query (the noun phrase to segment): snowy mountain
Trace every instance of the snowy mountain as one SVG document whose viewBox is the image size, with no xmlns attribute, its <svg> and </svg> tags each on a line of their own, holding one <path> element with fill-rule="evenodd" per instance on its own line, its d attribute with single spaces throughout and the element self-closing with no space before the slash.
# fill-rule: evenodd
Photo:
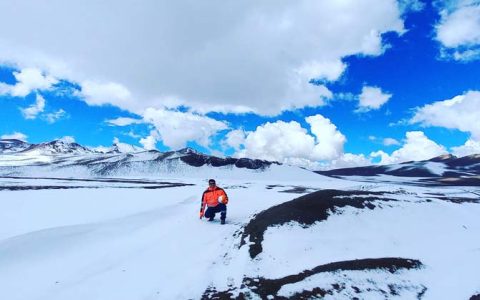
<svg viewBox="0 0 480 300">
<path fill-rule="evenodd" d="M 75 143 L 70 143 L 59 140 L 51 142 L 31 145 L 19 151 L 11 150 L 0 157 L 0 174 L 7 175 L 23 176 L 29 174 L 34 174 L 38 176 L 45 176 L 49 175 L 61 176 L 71 173 L 77 176 L 157 176 L 163 174 L 177 174 L 181 176 L 188 174 L 202 174 L 210 170 L 216 172 L 230 173 L 229 169 L 236 168 L 254 170 L 261 172 L 273 165 L 279 166 L 278 163 L 254 159 L 242 158 L 223 158 L 207 155 L 190 148 L 186 148 L 175 151 L 161 152 L 154 150 L 148 151 L 134 146 L 121 143 L 116 143 L 110 148 L 101 151 L 85 147 Z"/>
<path fill-rule="evenodd" d="M 30 144 L 27 143 L 19 140 L 13 139 L 1 139 L 0 142 L 0 154 L 5 154 L 19 152 L 24 150 L 30 147 Z"/>
<path fill-rule="evenodd" d="M 133 145 L 117 142 L 119 143 L 115 143 L 104 153 L 131 153 L 142 152 L 146 150 L 144 149 Z"/>
<path fill-rule="evenodd" d="M 387 175 L 405 177 L 451 177 L 472 176 L 476 176 L 480 175 L 480 154 L 466 156 L 459 158 L 450 154 L 436 157 L 428 160 L 420 161 L 413 161 L 389 165 L 380 165 L 361 167 L 336 169 L 327 171 L 316 171 L 317 173 L 330 176 L 368 176 Z"/>
<path fill-rule="evenodd" d="M 213 157 L 188 148 L 172 151 L 97 152 L 77 144 L 59 141 L 34 145 L 2 141 L 3 149 L 10 149 L 0 157 L 0 299 L 18 300 L 149 299 L 471 299 L 480 294 L 480 286 L 477 276 L 480 259 L 480 189 L 477 178 L 480 156 L 455 157 L 443 156 L 424 161 L 385 166 L 332 170 L 324 175 L 299 168 L 261 160 Z M 208 178 L 214 178 L 229 196 L 226 225 L 221 225 L 217 218 L 211 222 L 199 218 L 200 199 Z"/>
<path fill-rule="evenodd" d="M 66 154 L 88 154 L 93 153 L 91 149 L 84 147 L 74 142 L 69 142 L 61 140 L 54 140 L 54 141 L 43 143 L 30 145 L 29 147 L 19 152 L 23 154 L 40 155 Z"/>
</svg>

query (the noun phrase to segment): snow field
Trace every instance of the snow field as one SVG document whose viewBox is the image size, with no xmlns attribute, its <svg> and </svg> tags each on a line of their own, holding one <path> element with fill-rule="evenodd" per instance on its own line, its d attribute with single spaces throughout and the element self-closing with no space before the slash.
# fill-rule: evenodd
<svg viewBox="0 0 480 300">
<path fill-rule="evenodd" d="M 198 299 L 205 289 L 217 277 L 227 281 L 225 274 L 211 273 L 216 264 L 222 263 L 223 256 L 235 242 L 233 235 L 252 214 L 277 203 L 291 199 L 294 195 L 265 189 L 265 185 L 247 184 L 248 188 L 226 189 L 230 199 L 227 217 L 227 225 L 222 226 L 217 222 L 210 223 L 199 219 L 200 197 L 206 185 L 201 180 L 198 185 L 154 190 L 132 189 L 86 189 L 23 191 L 1 192 L 0 213 L 0 299 L 7 299 L 154 299 Z M 227 185 L 237 186 L 239 182 L 223 182 Z"/>
</svg>

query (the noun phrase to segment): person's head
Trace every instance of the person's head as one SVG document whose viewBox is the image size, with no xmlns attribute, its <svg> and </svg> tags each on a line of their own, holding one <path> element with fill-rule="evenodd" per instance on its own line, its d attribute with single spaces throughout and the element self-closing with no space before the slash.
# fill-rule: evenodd
<svg viewBox="0 0 480 300">
<path fill-rule="evenodd" d="M 209 187 L 215 187 L 216 185 L 216 183 L 214 179 L 209 179 L 208 183 L 209 185 Z"/>
</svg>

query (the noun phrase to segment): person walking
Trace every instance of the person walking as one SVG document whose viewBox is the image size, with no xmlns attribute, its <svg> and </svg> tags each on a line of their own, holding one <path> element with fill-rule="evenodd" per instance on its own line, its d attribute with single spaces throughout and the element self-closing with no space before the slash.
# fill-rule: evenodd
<svg viewBox="0 0 480 300">
<path fill-rule="evenodd" d="M 208 221 L 213 221 L 216 213 L 220 212 L 221 225 L 225 224 L 226 214 L 227 209 L 228 197 L 225 191 L 221 188 L 217 186 L 214 179 L 208 179 L 209 186 L 204 192 L 202 196 L 200 212 L 200 220 L 203 217 L 208 218 Z M 205 212 L 205 207 L 207 208 Z"/>
</svg>

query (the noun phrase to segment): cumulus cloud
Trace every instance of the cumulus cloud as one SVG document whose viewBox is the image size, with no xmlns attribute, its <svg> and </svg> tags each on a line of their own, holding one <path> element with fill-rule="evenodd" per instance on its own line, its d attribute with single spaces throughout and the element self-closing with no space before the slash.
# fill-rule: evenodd
<svg viewBox="0 0 480 300">
<path fill-rule="evenodd" d="M 475 140 L 480 140 L 480 91 L 470 91 L 462 95 L 457 96 L 451 99 L 436 102 L 429 104 L 417 109 L 415 114 L 409 123 L 420 123 L 426 126 L 438 126 L 453 129 L 457 129 L 461 131 L 470 133 Z"/>
<path fill-rule="evenodd" d="M 151 131 L 149 136 L 140 139 L 140 143 L 143 147 L 144 149 L 149 150 L 156 150 L 156 144 L 159 138 L 158 133 L 155 131 Z"/>
<path fill-rule="evenodd" d="M 384 138 L 383 141 L 383 145 L 388 146 L 396 145 L 400 145 L 400 142 L 393 138 Z"/>
<path fill-rule="evenodd" d="M 142 120 L 125 117 L 120 117 L 118 118 L 104 121 L 110 125 L 115 126 L 127 126 L 129 125 L 142 123 Z"/>
<path fill-rule="evenodd" d="M 359 97 L 359 102 L 357 112 L 365 112 L 370 110 L 374 110 L 378 109 L 388 101 L 392 96 L 392 94 L 384 93 L 379 87 L 364 86 L 361 93 Z"/>
<path fill-rule="evenodd" d="M 480 58 L 480 2 L 473 0 L 458 0 L 460 1 L 448 2 L 441 9 L 441 18 L 439 22 L 436 26 L 436 39 L 441 43 L 444 48 L 443 54 L 447 56 L 452 57 L 457 60 L 471 60 Z"/>
<path fill-rule="evenodd" d="M 326 162 L 320 163 L 316 170 L 326 170 L 343 168 L 358 167 L 371 165 L 373 164 L 370 158 L 365 156 L 364 154 L 360 154 L 344 153 L 339 158 Z"/>
<path fill-rule="evenodd" d="M 226 134 L 225 143 L 228 146 L 238 151 L 245 142 L 246 135 L 245 131 L 240 129 L 236 129 L 231 131 Z"/>
<path fill-rule="evenodd" d="M 311 126 L 311 131 L 315 137 L 315 141 L 316 143 L 312 154 L 317 160 L 321 160 L 337 158 L 339 156 L 343 153 L 343 146 L 346 141 L 345 137 L 330 120 L 318 114 L 313 116 L 308 117 L 304 120 Z"/>
<path fill-rule="evenodd" d="M 1 139 L 15 139 L 20 140 L 26 142 L 27 142 L 27 135 L 24 134 L 19 132 L 15 132 L 10 134 L 5 134 L 1 136 Z"/>
<path fill-rule="evenodd" d="M 348 55 L 380 55 L 385 49 L 381 35 L 386 32 L 403 33 L 402 8 L 395 0 L 333 1 L 301 0 L 297 1 L 225 1 L 204 3 L 188 1 L 144 0 L 141 5 L 125 0 L 74 2 L 48 0 L 24 2 L 0 2 L 0 45 L 1 61 L 13 63 L 19 66 L 35 66 L 58 78 L 67 79 L 80 84 L 82 97 L 91 105 L 113 104 L 137 113 L 151 107 L 159 109 L 165 106 L 183 105 L 202 112 L 220 106 L 226 111 L 254 111 L 261 114 L 276 114 L 285 109 L 321 105 L 332 94 L 325 86 L 308 84 L 311 79 L 333 81 L 338 79 L 347 67 L 341 60 Z M 36 24 L 34 31 L 29 24 Z M 17 20 L 28 19 L 28 23 Z"/>
<path fill-rule="evenodd" d="M 14 76 L 17 82 L 14 85 L 10 85 L 3 83 L 0 84 L 0 95 L 5 94 L 17 97 L 24 97 L 32 92 L 42 90 L 47 90 L 51 89 L 54 84 L 59 81 L 53 77 L 43 74 L 39 69 L 33 68 L 26 68 L 19 71 L 13 73 Z"/>
<path fill-rule="evenodd" d="M 417 12 L 423 10 L 425 7 L 425 3 L 422 2 L 418 0 L 399 0 L 399 5 L 402 12 L 405 13 L 409 11 L 413 11 Z"/>
<path fill-rule="evenodd" d="M 132 96 L 129 90 L 124 86 L 118 83 L 110 82 L 104 83 L 100 83 L 92 81 L 86 81 L 81 83 L 81 91 L 77 95 L 81 97 L 90 105 L 95 105 L 114 104 L 120 107 L 127 108 L 132 108 Z"/>
<path fill-rule="evenodd" d="M 68 115 L 66 111 L 62 109 L 57 110 L 57 111 L 45 114 L 43 117 L 48 123 L 52 124 L 56 122 L 61 119 L 68 117 Z"/>
<path fill-rule="evenodd" d="M 36 97 L 36 102 L 30 106 L 24 109 L 20 109 L 25 119 L 34 119 L 38 116 L 37 115 L 43 112 L 45 108 L 45 100 L 41 95 L 37 94 Z"/>
<path fill-rule="evenodd" d="M 281 121 L 277 121 L 273 123 L 269 122 L 257 127 L 255 131 L 247 132 L 243 144 L 243 148 L 235 154 L 239 157 L 246 157 L 255 158 L 303 166 L 311 168 L 318 165 L 316 162 L 323 160 L 329 160 L 339 158 L 343 153 L 343 146 L 346 140 L 344 136 L 330 120 L 320 115 L 316 115 L 305 118 L 306 122 L 310 125 L 312 135 L 296 121 L 287 122 Z M 239 138 L 236 142 L 241 142 Z"/>
<path fill-rule="evenodd" d="M 436 143 L 428 138 L 422 131 L 411 131 L 406 133 L 406 138 L 401 148 L 392 152 L 392 154 L 389 154 L 381 150 L 373 152 L 369 155 L 373 158 L 380 158 L 379 164 L 390 164 L 399 163 L 407 161 L 416 161 L 429 159 L 447 153 L 445 147 Z"/>
<path fill-rule="evenodd" d="M 165 146 L 176 149 L 186 146 L 187 142 L 194 141 L 207 148 L 210 143 L 210 137 L 214 135 L 219 131 L 228 129 L 228 125 L 224 122 L 218 121 L 208 117 L 188 112 L 186 113 L 170 110 L 149 108 L 143 113 L 144 121 L 153 125 L 159 137 Z"/>
<path fill-rule="evenodd" d="M 452 154 L 458 157 L 461 157 L 474 154 L 480 154 L 480 141 L 477 141 L 472 139 L 468 139 L 465 143 L 465 144 L 460 146 L 454 147 L 451 148 Z"/>
</svg>

